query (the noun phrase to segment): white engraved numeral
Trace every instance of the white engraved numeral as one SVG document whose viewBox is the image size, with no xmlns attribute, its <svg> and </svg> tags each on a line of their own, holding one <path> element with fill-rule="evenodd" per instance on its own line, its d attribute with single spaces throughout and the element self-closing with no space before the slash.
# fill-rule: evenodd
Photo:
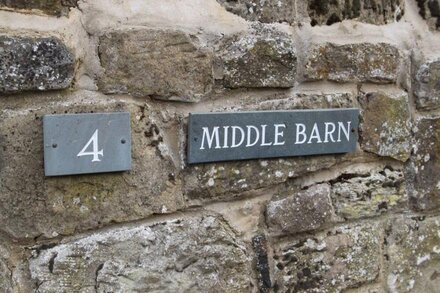
<svg viewBox="0 0 440 293">
<path fill-rule="evenodd" d="M 92 162 L 100 162 L 99 155 L 103 156 L 103 150 L 102 148 L 99 152 L 98 149 L 98 129 L 96 129 L 94 133 L 90 139 L 80 152 L 77 155 L 77 157 L 91 155 L 93 156 L 93 158 Z M 89 147 L 92 142 L 93 144 L 93 151 L 91 152 L 86 152 L 87 148 Z"/>
</svg>

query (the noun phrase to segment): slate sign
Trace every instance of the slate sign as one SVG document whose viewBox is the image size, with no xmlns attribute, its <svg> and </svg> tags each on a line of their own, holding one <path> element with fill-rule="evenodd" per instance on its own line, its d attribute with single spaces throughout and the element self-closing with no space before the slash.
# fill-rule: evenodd
<svg viewBox="0 0 440 293">
<path fill-rule="evenodd" d="M 322 109 L 320 110 L 268 111 L 250 112 L 224 113 L 193 113 L 189 115 L 188 144 L 188 164 L 196 163 L 237 160 L 260 158 L 267 158 L 308 155 L 353 152 L 356 148 L 358 135 L 359 109 Z"/>
<path fill-rule="evenodd" d="M 43 120 L 44 144 L 44 163 L 46 176 L 56 176 L 78 174 L 110 172 L 123 171 L 131 169 L 131 146 L 130 113 L 120 112 L 118 113 L 74 114 L 52 115 L 44 115 Z"/>
</svg>

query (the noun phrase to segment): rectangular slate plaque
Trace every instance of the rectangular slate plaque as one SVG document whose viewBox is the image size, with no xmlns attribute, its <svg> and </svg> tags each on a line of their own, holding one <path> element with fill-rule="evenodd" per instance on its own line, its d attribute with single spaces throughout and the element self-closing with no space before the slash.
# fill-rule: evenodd
<svg viewBox="0 0 440 293">
<path fill-rule="evenodd" d="M 319 110 L 268 111 L 227 113 L 193 113 L 189 115 L 188 144 L 188 163 L 195 163 L 249 159 L 256 158 L 268 158 L 319 154 L 342 153 L 355 151 L 358 137 L 359 109 L 321 109 Z"/>
<path fill-rule="evenodd" d="M 45 176 L 51 176 L 123 171 L 131 169 L 131 144 L 130 113 L 119 112 L 117 113 L 75 114 L 53 115 L 44 115 L 43 120 L 44 144 L 44 154 Z"/>
</svg>

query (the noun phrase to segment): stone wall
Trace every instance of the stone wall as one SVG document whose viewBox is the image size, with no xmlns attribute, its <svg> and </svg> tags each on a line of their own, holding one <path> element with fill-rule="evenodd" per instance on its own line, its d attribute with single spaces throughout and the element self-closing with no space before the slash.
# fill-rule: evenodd
<svg viewBox="0 0 440 293">
<path fill-rule="evenodd" d="M 0 0 L 0 292 L 407 292 L 438 292 L 440 285 L 440 41 L 439 0 L 182 0 L 46 0 L 18 1 Z M 190 165 L 186 164 L 186 126 L 189 112 L 311 109 L 360 107 L 359 143 L 355 153 Z M 43 164 L 42 117 L 47 114 L 113 112 L 131 112 L 133 167 L 130 172 L 45 178 Z"/>
</svg>

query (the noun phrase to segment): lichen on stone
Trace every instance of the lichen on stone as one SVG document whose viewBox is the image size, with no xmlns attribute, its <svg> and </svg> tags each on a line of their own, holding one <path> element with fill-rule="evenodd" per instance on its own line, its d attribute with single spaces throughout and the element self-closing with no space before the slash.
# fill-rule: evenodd
<svg viewBox="0 0 440 293">
<path fill-rule="evenodd" d="M 63 89 L 69 87 L 72 82 L 74 77 L 75 61 L 74 57 L 67 47 L 57 38 L 53 37 L 20 37 L 1 35 L 0 38 L 0 93 L 14 93 L 31 90 L 36 91 Z"/>
<path fill-rule="evenodd" d="M 359 43 L 339 44 L 327 42 L 311 45 L 307 52 L 307 56 L 303 71 L 304 78 L 308 81 L 323 80 L 327 80 L 339 82 L 369 82 L 382 84 L 393 83 L 396 81 L 400 58 L 400 54 L 398 48 L 389 43 Z"/>
<path fill-rule="evenodd" d="M 409 106 L 408 95 L 403 91 L 396 94 L 387 93 L 379 91 L 364 94 L 360 96 L 360 101 L 363 109 L 361 114 L 360 135 L 360 142 L 362 149 L 375 153 L 381 156 L 388 156 L 404 162 L 410 157 L 412 140 L 411 139 L 411 130 L 412 124 Z"/>
<path fill-rule="evenodd" d="M 283 292 L 341 292 L 346 289 L 356 287 L 375 280 L 379 276 L 380 257 L 377 253 L 381 246 L 380 229 L 380 224 L 375 222 L 371 223 L 367 222 L 342 226 L 327 230 L 310 237 L 305 236 L 291 241 L 284 241 L 276 245 L 274 254 L 275 270 L 274 274 L 275 278 L 274 291 Z"/>
<path fill-rule="evenodd" d="M 295 46 L 291 37 L 284 33 L 272 29 L 256 28 L 255 34 L 237 35 L 233 36 L 227 40 L 222 42 L 219 54 L 223 64 L 223 71 L 224 85 L 229 88 L 240 88 L 244 87 L 255 88 L 286 88 L 293 87 L 295 83 L 297 59 Z"/>
<path fill-rule="evenodd" d="M 387 286 L 390 292 L 436 292 L 440 283 L 439 273 L 440 257 L 440 220 L 438 217 L 414 216 L 398 216 L 390 220 L 387 227 L 386 249 L 385 253 L 386 261 L 386 274 Z"/>
</svg>

